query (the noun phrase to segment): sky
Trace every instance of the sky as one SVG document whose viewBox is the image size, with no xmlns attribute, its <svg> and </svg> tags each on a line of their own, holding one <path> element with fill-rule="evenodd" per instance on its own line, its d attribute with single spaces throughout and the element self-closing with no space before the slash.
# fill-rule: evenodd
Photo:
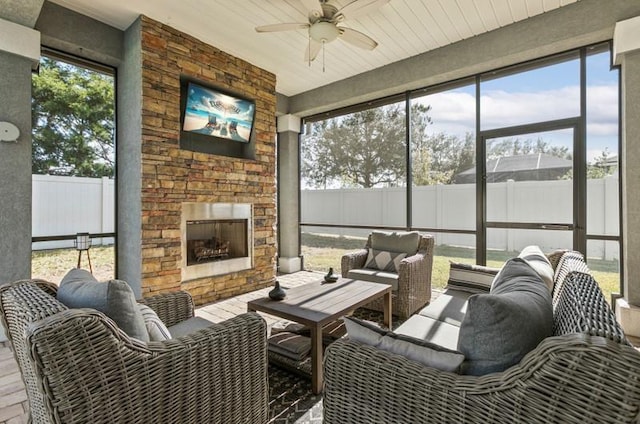
<svg viewBox="0 0 640 424">
<path fill-rule="evenodd" d="M 578 116 L 580 112 L 579 107 L 579 59 L 569 61 L 509 76 L 483 81 L 480 87 L 481 129 L 484 130 Z M 618 71 L 610 69 L 610 55 L 608 51 L 587 57 L 587 158 L 590 162 L 606 148 L 611 155 L 618 155 Z M 455 89 L 426 96 L 420 99 L 433 108 L 429 114 L 434 122 L 430 129 L 435 133 L 442 132 L 462 136 L 467 132 L 475 133 L 475 85 Z M 551 139 L 545 133 L 545 140 L 552 144 L 571 145 L 571 132 L 563 131 Z"/>
</svg>

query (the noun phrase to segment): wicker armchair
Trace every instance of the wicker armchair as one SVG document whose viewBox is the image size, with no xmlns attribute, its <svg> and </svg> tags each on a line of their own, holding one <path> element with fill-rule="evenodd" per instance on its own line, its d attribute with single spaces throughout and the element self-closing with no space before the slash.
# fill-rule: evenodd
<svg viewBox="0 0 640 424">
<path fill-rule="evenodd" d="M 397 290 L 392 291 L 392 312 L 402 319 L 406 319 L 419 309 L 429 303 L 431 296 L 431 283 L 434 249 L 434 239 L 432 235 L 420 235 L 417 253 L 402 260 L 397 273 Z M 369 235 L 365 248 L 343 255 L 341 259 L 341 273 L 343 278 L 348 278 L 350 270 L 364 268 L 371 245 L 371 235 Z M 383 312 L 383 302 L 381 298 L 369 304 L 365 307 Z M 357 279 L 366 279 L 359 275 Z"/>
<path fill-rule="evenodd" d="M 268 398 L 266 324 L 257 314 L 244 314 L 177 339 L 145 343 L 129 337 L 103 314 L 91 309 L 68 309 L 55 298 L 57 286 L 40 280 L 25 280 L 0 286 L 0 306 L 3 321 L 26 386 L 32 423 L 45 423 L 264 423 L 268 418 Z M 143 300 L 170 326 L 194 315 L 193 301 L 188 293 L 180 292 L 147 298 Z"/>
</svg>

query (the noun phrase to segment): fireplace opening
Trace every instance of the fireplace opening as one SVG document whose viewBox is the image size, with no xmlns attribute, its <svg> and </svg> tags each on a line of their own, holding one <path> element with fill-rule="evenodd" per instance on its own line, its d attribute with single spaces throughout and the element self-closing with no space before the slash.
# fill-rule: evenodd
<svg viewBox="0 0 640 424">
<path fill-rule="evenodd" d="M 215 220 L 187 220 L 186 225 L 187 255 L 187 266 L 200 264 L 237 258 L 244 258 L 249 256 L 248 247 L 248 221 L 245 219 L 219 219 Z"/>
<path fill-rule="evenodd" d="M 181 223 L 181 276 L 183 281 L 187 281 L 232 273 L 251 269 L 253 265 L 253 215 L 252 204 L 230 203 L 184 202 L 182 206 Z"/>
</svg>

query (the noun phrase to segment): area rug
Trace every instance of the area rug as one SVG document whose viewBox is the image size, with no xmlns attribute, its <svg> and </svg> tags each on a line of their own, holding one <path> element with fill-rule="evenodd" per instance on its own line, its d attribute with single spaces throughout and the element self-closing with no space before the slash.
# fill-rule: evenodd
<svg viewBox="0 0 640 424">
<path fill-rule="evenodd" d="M 269 407 L 270 411 L 269 423 L 280 424 L 322 424 L 322 394 L 314 395 L 311 390 L 311 382 L 309 377 L 303 376 L 301 372 L 293 372 L 270 362 L 269 369 Z M 376 322 L 382 324 L 383 320 L 383 313 L 360 308 L 352 314 L 361 319 Z M 402 322 L 394 317 L 393 327 L 397 328 Z"/>
<path fill-rule="evenodd" d="M 274 365 L 270 365 L 268 370 L 269 374 L 269 423 L 286 424 L 311 424 L 322 423 L 322 394 L 314 395 L 311 390 L 311 380 Z"/>
</svg>

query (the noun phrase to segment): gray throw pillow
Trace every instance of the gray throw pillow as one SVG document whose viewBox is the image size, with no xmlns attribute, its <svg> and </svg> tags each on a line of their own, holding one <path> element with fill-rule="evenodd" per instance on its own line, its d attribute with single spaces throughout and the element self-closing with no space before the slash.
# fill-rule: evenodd
<svg viewBox="0 0 640 424">
<path fill-rule="evenodd" d="M 371 242 L 371 248 L 381 251 L 403 252 L 410 256 L 414 255 L 417 251 L 419 246 L 420 236 L 417 231 L 409 232 L 394 232 L 372 231 L 370 240 Z"/>
<path fill-rule="evenodd" d="M 545 338 L 552 335 L 553 327 L 553 312 L 549 290 L 538 274 L 521 257 L 508 260 L 496 278 L 489 294 L 477 294 L 469 297 L 466 315 L 461 324 L 457 349 L 465 355 L 465 362 L 462 367 L 463 373 L 473 375 L 481 375 L 502 371 L 520 362 L 522 358 Z"/>
<path fill-rule="evenodd" d="M 464 360 L 463 354 L 459 352 L 450 350 L 430 342 L 403 335 L 396 334 L 392 332 L 388 332 L 370 323 L 351 317 L 344 317 L 344 321 L 347 328 L 347 334 L 350 340 L 369 345 L 393 353 L 422 364 L 426 366 L 449 372 L 457 372 Z"/>
<path fill-rule="evenodd" d="M 547 257 L 538 246 L 532 245 L 524 248 L 521 252 L 518 257 L 524 259 L 540 276 L 547 286 L 550 292 L 553 292 L 554 280 L 554 270 L 551 263 Z"/>
<path fill-rule="evenodd" d="M 135 296 L 131 288 L 126 282 L 119 280 L 112 280 L 105 282 L 100 282 L 95 279 L 92 274 L 83 269 L 72 269 L 61 281 L 57 294 L 57 299 L 69 308 L 90 308 L 98 310 L 114 321 L 118 327 L 131 337 L 144 341 L 149 341 L 149 337 L 142 314 L 136 301 Z"/>
<path fill-rule="evenodd" d="M 171 334 L 166 326 L 151 307 L 143 304 L 137 304 L 140 310 L 149 336 L 149 341 L 162 341 L 166 340 L 171 339 Z"/>
</svg>

